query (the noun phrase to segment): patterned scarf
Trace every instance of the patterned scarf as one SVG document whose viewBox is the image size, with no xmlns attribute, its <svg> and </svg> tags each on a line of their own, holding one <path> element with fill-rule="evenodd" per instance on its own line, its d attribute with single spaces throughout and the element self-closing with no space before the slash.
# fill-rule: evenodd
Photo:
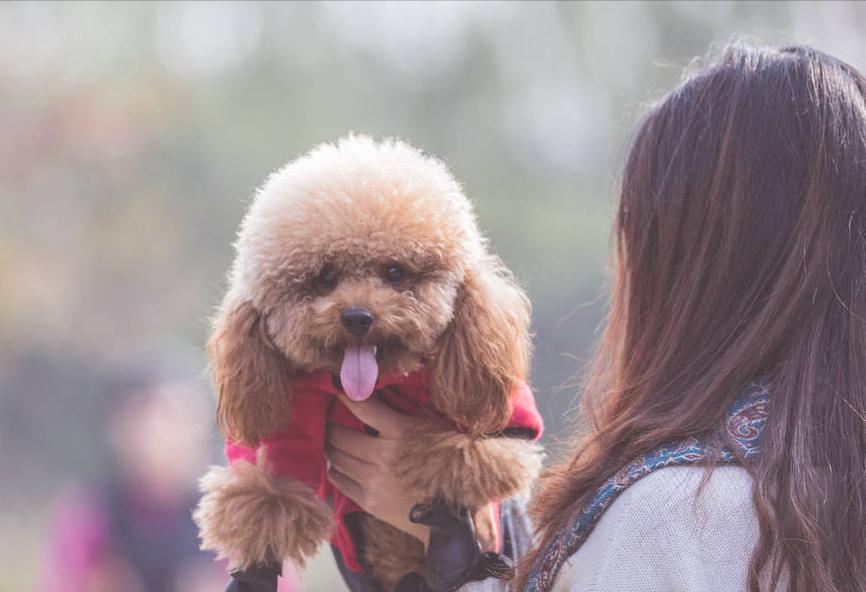
<svg viewBox="0 0 866 592">
<path fill-rule="evenodd" d="M 604 483 L 571 524 L 560 530 L 538 556 L 527 581 L 526 592 L 547 592 L 551 589 L 559 571 L 566 560 L 575 553 L 588 537 L 603 513 L 626 488 L 637 480 L 658 469 L 673 466 L 706 464 L 713 461 L 719 464 L 737 464 L 744 460 L 753 460 L 759 453 L 760 441 L 767 414 L 769 398 L 769 380 L 765 378 L 750 385 L 740 393 L 729 411 L 726 419 L 717 432 L 701 437 L 692 437 L 672 445 L 664 445 L 640 457 L 622 469 Z M 712 443 L 725 442 L 721 447 Z"/>
</svg>

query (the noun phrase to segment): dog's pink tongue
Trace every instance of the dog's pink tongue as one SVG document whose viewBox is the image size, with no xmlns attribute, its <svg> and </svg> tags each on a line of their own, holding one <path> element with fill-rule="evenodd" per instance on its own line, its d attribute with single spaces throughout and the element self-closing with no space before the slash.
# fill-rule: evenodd
<svg viewBox="0 0 866 592">
<path fill-rule="evenodd" d="M 346 348 L 340 371 L 340 378 L 343 388 L 348 396 L 355 401 L 362 401 L 368 398 L 373 392 L 378 376 L 378 367 L 375 355 L 376 347 L 372 345 L 354 345 Z"/>
</svg>

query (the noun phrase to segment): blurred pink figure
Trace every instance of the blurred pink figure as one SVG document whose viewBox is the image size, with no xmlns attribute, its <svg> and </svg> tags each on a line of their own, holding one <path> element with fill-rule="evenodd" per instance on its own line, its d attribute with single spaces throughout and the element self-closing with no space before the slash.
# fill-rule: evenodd
<svg viewBox="0 0 866 592">
<path fill-rule="evenodd" d="M 110 410 L 106 427 L 112 462 L 104 483 L 73 486 L 58 499 L 46 549 L 40 592 L 219 592 L 227 583 L 226 566 L 198 549 L 197 531 L 190 517 L 196 498 L 195 478 L 206 463 L 209 426 L 206 398 L 195 385 L 169 382 L 138 385 L 135 390 L 114 394 L 119 403 Z M 286 565 L 280 587 L 281 592 L 300 590 L 298 577 L 292 565 Z"/>
</svg>

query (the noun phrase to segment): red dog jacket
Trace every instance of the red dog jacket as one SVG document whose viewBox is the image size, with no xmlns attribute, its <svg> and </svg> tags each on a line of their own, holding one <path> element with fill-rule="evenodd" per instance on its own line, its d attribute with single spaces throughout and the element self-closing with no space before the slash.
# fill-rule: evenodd
<svg viewBox="0 0 866 592">
<path fill-rule="evenodd" d="M 276 475 L 289 477 L 309 484 L 321 499 L 332 501 L 336 522 L 336 529 L 331 542 L 341 554 L 346 567 L 357 572 L 364 571 L 358 560 L 356 545 L 346 521 L 351 513 L 362 512 L 361 508 L 335 488 L 326 478 L 326 463 L 324 449 L 327 423 L 333 423 L 364 432 L 364 424 L 352 414 L 337 396 L 341 392 L 332 375 L 325 371 L 309 374 L 292 382 L 292 410 L 285 430 L 264 438 L 257 449 L 235 443 L 229 439 L 226 444 L 226 455 L 231 463 L 240 460 L 255 463 L 258 450 L 263 449 L 267 469 Z M 436 414 L 433 408 L 427 379 L 421 371 L 403 375 L 383 376 L 376 383 L 374 394 L 391 408 L 405 415 L 418 417 L 427 414 Z M 521 383 L 514 394 L 512 417 L 502 436 L 532 439 L 540 438 L 543 428 L 542 419 L 537 410 L 532 392 L 526 384 Z"/>
</svg>

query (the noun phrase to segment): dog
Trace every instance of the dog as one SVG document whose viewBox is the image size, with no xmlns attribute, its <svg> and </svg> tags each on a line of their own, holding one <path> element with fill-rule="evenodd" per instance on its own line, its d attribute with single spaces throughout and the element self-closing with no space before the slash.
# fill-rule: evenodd
<svg viewBox="0 0 866 592">
<path fill-rule="evenodd" d="M 380 590 L 389 591 L 408 573 L 425 573 L 425 549 L 419 541 L 362 511 L 325 479 L 324 439 L 327 422 L 365 429 L 339 400 L 339 393 L 359 402 L 373 395 L 413 419 L 415 428 L 403 443 L 395 472 L 418 504 L 442 503 L 471 511 L 526 490 L 541 467 L 541 420 L 526 384 L 531 346 L 529 301 L 511 273 L 490 250 L 477 225 L 472 205 L 442 162 L 400 141 L 353 136 L 319 146 L 271 175 L 257 192 L 240 228 L 227 291 L 213 323 L 208 349 L 217 397 L 217 423 L 227 436 L 228 467 L 212 467 L 201 481 L 202 498 L 194 514 L 204 549 L 214 550 L 238 571 L 289 559 L 301 566 L 328 538 L 346 569 L 367 575 Z"/>
</svg>

